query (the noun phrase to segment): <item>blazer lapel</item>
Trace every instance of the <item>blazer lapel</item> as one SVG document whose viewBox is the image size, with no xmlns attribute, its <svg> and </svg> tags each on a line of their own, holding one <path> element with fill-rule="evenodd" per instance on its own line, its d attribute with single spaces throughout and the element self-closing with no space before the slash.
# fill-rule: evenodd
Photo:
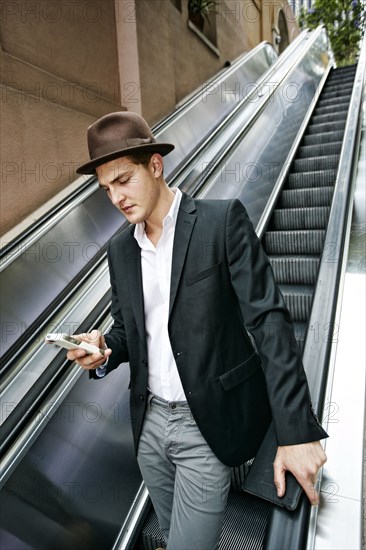
<svg viewBox="0 0 366 550">
<path fill-rule="evenodd" d="M 194 201 L 191 197 L 183 193 L 177 219 L 174 239 L 172 261 L 171 275 L 169 315 L 171 313 L 174 303 L 187 251 L 192 232 L 196 219 L 196 209 Z"/>
<path fill-rule="evenodd" d="M 136 322 L 141 338 L 145 339 L 145 319 L 143 293 L 141 265 L 141 250 L 136 240 L 133 235 L 134 230 L 134 226 L 133 226 L 130 237 L 124 247 L 124 254 L 125 262 L 127 264 L 128 281 L 130 292 L 132 306 Z"/>
</svg>

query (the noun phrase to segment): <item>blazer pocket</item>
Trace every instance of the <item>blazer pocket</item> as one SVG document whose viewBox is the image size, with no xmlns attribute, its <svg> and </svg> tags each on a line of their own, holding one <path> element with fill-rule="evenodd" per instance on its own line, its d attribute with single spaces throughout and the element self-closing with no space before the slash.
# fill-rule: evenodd
<svg viewBox="0 0 366 550">
<path fill-rule="evenodd" d="M 207 278 L 213 275 L 219 271 L 222 262 L 220 262 L 210 267 L 197 273 L 186 275 L 186 282 L 188 286 L 189 286 L 197 282 Z"/>
<path fill-rule="evenodd" d="M 225 390 L 229 390 L 233 388 L 246 380 L 256 373 L 261 367 L 261 363 L 258 356 L 255 351 L 247 360 L 241 363 L 226 373 L 225 373 L 218 377 L 222 385 Z"/>
</svg>

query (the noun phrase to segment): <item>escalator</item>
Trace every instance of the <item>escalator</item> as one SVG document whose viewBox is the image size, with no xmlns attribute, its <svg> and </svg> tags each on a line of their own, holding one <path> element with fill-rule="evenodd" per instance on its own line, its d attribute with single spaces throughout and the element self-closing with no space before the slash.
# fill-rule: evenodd
<svg viewBox="0 0 366 550">
<path fill-rule="evenodd" d="M 283 294 L 295 325 L 299 340 L 303 343 L 307 324 L 308 323 L 321 255 L 324 249 L 324 242 L 336 178 L 339 159 L 356 68 L 356 66 L 333 70 L 328 78 L 306 131 L 262 242 L 264 248 L 271 262 L 277 282 Z M 325 247 L 328 255 L 323 261 L 331 260 L 335 252 L 330 242 Z"/>
<path fill-rule="evenodd" d="M 22 434 L 13 444 L 16 449 L 3 479 L 2 499 L 5 503 L 1 539 L 4 547 L 15 550 L 44 549 L 54 546 L 70 550 L 82 548 L 82 540 L 88 549 L 156 548 L 161 544 L 155 518 L 149 511 L 149 503 L 138 473 L 132 447 L 128 406 L 128 366 L 122 366 L 109 376 L 110 384 L 91 384 L 79 369 L 58 358 L 59 368 L 51 362 L 52 369 L 61 368 L 63 376 L 69 380 L 67 387 L 52 386 L 47 405 L 41 409 L 21 442 Z M 277 202 L 274 214 L 270 221 L 266 218 L 266 232 L 263 243 L 271 260 L 276 276 L 294 314 L 299 342 L 307 351 L 306 323 L 317 302 L 310 306 L 320 263 L 319 256 L 328 243 L 324 239 L 337 165 L 333 159 L 333 146 L 323 149 L 324 164 L 318 164 L 320 142 L 342 142 L 344 127 L 331 127 L 326 113 L 315 110 L 307 128 L 311 137 L 304 135 L 295 160 L 291 159 L 291 172 L 287 177 L 283 193 L 273 201 L 274 184 L 281 178 L 282 172 L 273 162 L 274 177 L 269 182 L 266 175 L 252 186 L 250 177 L 238 182 L 236 176 L 223 187 L 222 171 L 218 177 L 213 168 L 200 183 L 197 196 L 224 198 L 235 195 L 244 201 L 257 228 L 261 225 L 266 204 Z M 220 548 L 230 550 L 245 548 L 302 548 L 303 542 L 286 543 L 286 532 L 307 534 L 307 523 L 295 529 L 304 506 L 289 518 L 266 503 L 233 490 L 230 496 Z M 251 122 L 252 127 L 243 138 L 244 150 L 248 151 L 252 132 L 262 155 L 263 149 L 260 139 L 266 139 L 270 158 L 285 158 L 299 128 L 294 127 L 294 110 L 289 111 L 290 105 L 284 105 L 282 119 L 273 119 L 273 133 L 260 131 L 254 125 L 267 129 L 271 118 L 264 112 Z M 340 91 L 327 89 L 334 78 L 335 89 L 338 70 L 333 70 L 325 83 L 318 108 L 327 108 L 329 100 L 337 96 Z M 233 485 L 238 490 L 245 470 L 236 468 L 233 472 Z M 228 151 L 235 163 L 242 157 L 241 142 Z M 306 117 L 309 104 L 296 108 L 300 122 Z M 309 73 L 309 62 L 305 59 L 303 73 Z M 106 330 L 109 320 L 96 322 Z M 274 99 L 272 107 L 279 114 L 279 109 Z M 327 253 L 332 254 L 332 249 L 325 248 L 325 259 Z M 320 199 L 315 203 L 311 202 L 313 195 Z M 338 240 L 331 240 L 331 245 L 338 246 Z M 301 244 L 300 253 L 296 248 L 297 243 Z M 273 157 L 273 145 L 278 146 Z M 276 533 L 281 543 L 274 541 Z M 257 230 L 261 237 L 265 230 Z M 290 236 L 289 246 L 285 234 Z M 6 406 L 17 405 L 9 401 Z M 286 520 L 292 524 L 289 530 Z"/>
<path fill-rule="evenodd" d="M 357 66 L 351 66 L 331 71 L 311 117 L 262 239 L 262 244 L 272 266 L 276 280 L 283 294 L 295 325 L 295 334 L 299 344 L 303 348 L 321 256 L 325 262 L 334 259 L 334 242 L 329 250 L 324 246 L 327 227 L 350 101 Z M 272 509 L 269 503 L 242 493 L 237 479 L 241 477 L 240 469 L 234 467 L 231 492 L 229 496 L 219 550 L 260 549 L 266 547 L 266 532 Z M 153 550 L 165 544 L 154 513 L 151 509 L 134 550 Z"/>
</svg>

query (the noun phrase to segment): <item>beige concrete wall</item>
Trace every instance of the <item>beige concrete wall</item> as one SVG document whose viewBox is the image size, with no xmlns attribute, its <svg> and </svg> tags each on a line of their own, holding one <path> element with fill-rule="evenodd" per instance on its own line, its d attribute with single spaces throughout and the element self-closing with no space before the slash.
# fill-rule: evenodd
<svg viewBox="0 0 366 550">
<path fill-rule="evenodd" d="M 2 176 L 1 191 L 1 234 L 6 232 L 51 197 L 75 179 L 74 167 L 88 158 L 85 129 L 98 117 L 111 111 L 124 109 L 120 103 L 120 92 L 114 0 L 80 0 L 76 2 L 50 2 L 46 0 L 13 0 L 2 2 L 0 24 L 1 48 L 1 165 Z"/>
<path fill-rule="evenodd" d="M 299 33 L 286 0 L 218 0 L 217 13 L 211 17 L 211 25 L 205 24 L 202 35 L 189 21 L 188 0 L 79 0 L 75 2 L 40 0 L 3 0 L 1 4 L 0 30 L 1 42 L 1 149 L 2 173 L 1 196 L 1 234 L 9 230 L 71 182 L 75 176 L 74 168 L 88 158 L 86 143 L 86 127 L 97 118 L 108 112 L 125 109 L 141 112 L 152 125 L 171 112 L 179 102 L 232 60 L 264 40 L 274 43 L 280 9 L 286 14 L 290 41 Z"/>
<path fill-rule="evenodd" d="M 2 108 L 1 141 L 2 148 L 1 163 L 1 231 L 2 235 L 75 179 L 75 167 L 80 163 L 80 159 L 88 159 L 85 141 L 85 128 L 92 123 L 95 118 L 85 113 L 77 112 L 48 101 L 32 99 L 11 88 L 0 86 L 2 97 L 6 98 L 6 108 Z"/>
</svg>

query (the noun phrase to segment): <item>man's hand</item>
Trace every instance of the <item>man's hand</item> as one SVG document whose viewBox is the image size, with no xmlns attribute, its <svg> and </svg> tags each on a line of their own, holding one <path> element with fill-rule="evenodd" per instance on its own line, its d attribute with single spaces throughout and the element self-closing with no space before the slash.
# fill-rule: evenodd
<svg viewBox="0 0 366 550">
<path fill-rule="evenodd" d="M 112 350 L 108 348 L 104 352 L 104 356 L 100 353 L 89 354 L 84 350 L 80 349 L 76 350 L 69 350 L 67 354 L 68 359 L 75 362 L 85 369 L 94 370 L 103 364 L 111 354 Z M 105 348 L 105 339 L 101 332 L 97 330 L 94 330 L 89 333 L 86 333 L 72 336 L 75 338 L 89 343 L 103 349 Z"/>
<path fill-rule="evenodd" d="M 290 471 L 301 485 L 313 506 L 319 504 L 319 495 L 315 488 L 318 471 L 328 459 L 319 441 L 315 441 L 309 443 L 284 446 L 279 445 L 274 463 L 274 482 L 277 489 L 277 493 L 279 497 L 284 496 L 286 488 L 285 477 L 285 472 Z"/>
</svg>

